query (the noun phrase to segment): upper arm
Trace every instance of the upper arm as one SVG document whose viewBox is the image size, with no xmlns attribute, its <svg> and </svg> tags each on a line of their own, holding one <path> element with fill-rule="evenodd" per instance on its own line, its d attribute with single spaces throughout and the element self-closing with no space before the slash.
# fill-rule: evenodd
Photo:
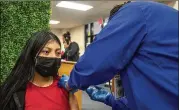
<svg viewBox="0 0 179 110">
<path fill-rule="evenodd" d="M 70 110 L 79 110 L 79 106 L 75 95 L 70 93 L 69 94 L 69 98 Z"/>
</svg>

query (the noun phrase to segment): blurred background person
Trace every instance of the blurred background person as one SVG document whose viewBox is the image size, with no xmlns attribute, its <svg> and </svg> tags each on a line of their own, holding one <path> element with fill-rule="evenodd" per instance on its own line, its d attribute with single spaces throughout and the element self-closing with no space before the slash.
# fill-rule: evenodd
<svg viewBox="0 0 179 110">
<path fill-rule="evenodd" d="M 79 46 L 76 42 L 72 42 L 71 39 L 70 32 L 65 32 L 67 33 L 64 33 L 62 37 L 65 50 L 65 51 L 62 56 L 62 59 L 64 59 L 68 61 L 75 61 L 76 62 L 79 58 Z"/>
</svg>

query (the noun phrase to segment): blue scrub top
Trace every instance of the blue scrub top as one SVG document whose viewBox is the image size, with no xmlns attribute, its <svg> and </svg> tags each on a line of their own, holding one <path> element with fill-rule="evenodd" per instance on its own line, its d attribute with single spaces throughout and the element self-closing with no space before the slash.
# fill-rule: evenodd
<svg viewBox="0 0 179 110">
<path fill-rule="evenodd" d="M 110 80 L 118 73 L 120 74 L 125 92 L 128 102 L 128 107 L 132 110 L 178 110 L 178 60 L 179 62 L 178 53 L 178 11 L 166 5 L 154 2 L 132 2 L 124 6 L 113 16 L 105 27 L 96 37 L 93 43 L 86 48 L 85 52 L 74 67 L 71 73 L 70 78 L 68 83 L 71 88 L 86 89 L 88 86 L 100 84 Z"/>
</svg>

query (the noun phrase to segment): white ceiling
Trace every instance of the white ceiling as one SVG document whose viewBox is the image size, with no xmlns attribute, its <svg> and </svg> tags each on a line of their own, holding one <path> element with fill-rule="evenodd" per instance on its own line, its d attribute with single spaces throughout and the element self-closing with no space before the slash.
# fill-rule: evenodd
<svg viewBox="0 0 179 110">
<path fill-rule="evenodd" d="M 102 17 L 103 18 L 108 17 L 111 9 L 116 5 L 124 3 L 124 1 L 72 1 L 75 2 L 80 3 L 93 6 L 93 8 L 89 10 L 85 11 L 80 11 L 71 9 L 56 7 L 56 4 L 60 2 L 61 1 L 51 1 L 52 12 L 51 19 L 52 20 L 56 20 L 60 21 L 60 23 L 55 25 L 50 25 L 51 28 L 58 28 L 62 29 L 63 28 L 71 28 L 85 24 L 87 24 L 96 21 L 100 18 Z"/>
</svg>

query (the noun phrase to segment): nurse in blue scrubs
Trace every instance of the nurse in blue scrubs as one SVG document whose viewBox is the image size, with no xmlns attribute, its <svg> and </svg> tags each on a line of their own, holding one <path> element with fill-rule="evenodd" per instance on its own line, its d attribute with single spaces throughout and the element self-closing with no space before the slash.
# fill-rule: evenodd
<svg viewBox="0 0 179 110">
<path fill-rule="evenodd" d="M 112 106 L 113 110 L 123 110 L 127 109 L 134 110 L 178 110 L 178 60 L 179 62 L 178 53 L 178 11 L 166 5 L 154 2 L 132 2 L 126 4 L 122 6 L 115 7 L 111 12 L 110 19 L 108 23 L 100 33 L 96 37 L 93 43 L 89 45 L 86 49 L 85 53 L 81 57 L 71 72 L 70 78 L 63 76 L 59 82 L 59 86 L 63 87 L 68 90 L 72 91 L 76 89 L 87 90 L 87 92 L 91 98 L 99 101 L 104 102 L 111 106 Z M 112 79 L 119 72 L 121 78 L 126 97 L 115 101 L 114 97 L 111 94 L 103 95 L 103 91 L 105 90 L 94 87 L 92 89 L 88 86 L 104 83 Z M 98 100 L 99 97 L 105 100 Z M 94 94 L 94 90 L 97 91 Z"/>
</svg>

